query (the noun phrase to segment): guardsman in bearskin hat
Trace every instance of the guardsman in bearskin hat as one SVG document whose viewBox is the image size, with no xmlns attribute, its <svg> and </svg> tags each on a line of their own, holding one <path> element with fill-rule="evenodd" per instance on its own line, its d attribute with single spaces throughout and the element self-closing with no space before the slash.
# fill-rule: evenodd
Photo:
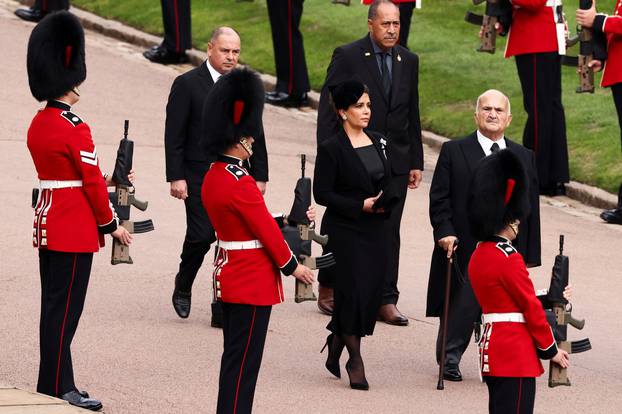
<svg viewBox="0 0 622 414">
<path fill-rule="evenodd" d="M 468 272 L 472 287 L 483 313 L 482 320 L 483 328 L 479 343 L 479 357 L 480 371 L 489 389 L 489 413 L 533 413 L 535 394 L 535 378 L 544 372 L 540 359 L 551 359 L 563 367 L 568 367 L 568 353 L 558 348 L 540 302 L 537 297 L 523 258 L 511 243 L 517 236 L 519 222 L 529 213 L 528 186 L 525 172 L 519 158 L 509 150 L 501 150 L 481 160 L 471 181 L 467 210 L 472 233 L 480 242 L 471 257 Z"/>
<path fill-rule="evenodd" d="M 101 410 L 102 402 L 89 397 L 88 393 L 77 390 L 74 380 L 70 347 L 83 309 L 94 252 L 103 246 L 103 234 L 110 233 L 124 244 L 129 244 L 133 237 L 118 222 L 116 215 L 109 201 L 106 181 L 100 170 L 97 154 L 88 125 L 70 109 L 80 98 L 78 87 L 86 78 L 84 32 L 77 18 L 68 12 L 61 11 L 47 16 L 32 30 L 28 45 L 27 68 L 31 92 L 38 101 L 47 101 L 47 105 L 35 115 L 28 131 L 27 144 L 38 174 L 40 191 L 35 210 L 33 235 L 33 244 L 39 251 L 40 274 L 42 289 L 40 329 L 40 364 L 37 391 L 44 394 L 59 397 L 74 405 L 93 410 Z"/>
<path fill-rule="evenodd" d="M 204 107 L 204 118 L 209 117 L 209 122 L 205 123 L 205 142 L 210 152 L 220 154 L 207 173 L 202 188 L 202 201 L 219 240 L 213 280 L 216 299 L 222 303 L 224 347 L 221 363 L 217 414 L 250 413 L 272 306 L 282 302 L 284 298 L 280 273 L 291 275 L 309 285 L 315 279 L 310 269 L 298 263 L 285 241 L 280 230 L 265 204 L 262 194 L 247 169 L 247 161 L 252 154 L 253 137 L 261 133 L 264 92 L 261 81 L 256 74 L 246 69 L 237 69 L 222 77 L 211 89 Z"/>
</svg>

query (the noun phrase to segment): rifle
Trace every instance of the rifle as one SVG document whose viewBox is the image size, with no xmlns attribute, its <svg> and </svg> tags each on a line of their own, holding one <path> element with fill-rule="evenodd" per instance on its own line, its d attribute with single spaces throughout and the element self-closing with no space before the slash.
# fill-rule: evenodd
<svg viewBox="0 0 622 414">
<path fill-rule="evenodd" d="M 134 142 L 128 139 L 129 120 L 125 120 L 124 125 L 124 135 L 120 142 L 112 178 L 115 183 L 115 191 L 109 193 L 109 197 L 120 221 L 120 225 L 124 227 L 131 233 L 143 233 L 155 230 L 151 219 L 140 221 L 130 221 L 130 207 L 133 206 L 142 211 L 146 210 L 148 206 L 148 202 L 142 201 L 135 197 L 135 188 L 129 180 L 128 176 L 132 168 Z M 124 245 L 115 238 L 113 238 L 113 243 L 111 260 L 111 264 L 115 265 L 123 263 L 132 264 L 133 261 L 129 254 L 129 246 Z"/>
<path fill-rule="evenodd" d="M 579 85 L 576 89 L 576 93 L 594 93 L 594 74 L 589 64 L 593 59 L 594 50 L 593 49 L 593 30 L 588 28 L 577 25 L 577 36 L 570 38 L 567 43 L 567 47 L 574 46 L 578 41 L 579 45 L 579 52 L 578 56 L 562 56 L 562 65 L 576 67 L 579 75 Z M 589 10 L 592 6 L 592 0 L 579 0 L 579 8 L 583 10 Z"/>
<path fill-rule="evenodd" d="M 494 54 L 496 49 L 496 38 L 497 34 L 495 26 L 499 21 L 499 15 L 498 11 L 492 11 L 487 5 L 497 5 L 500 0 L 473 0 L 473 5 L 478 5 L 486 2 L 487 4 L 485 15 L 481 15 L 468 11 L 465 13 L 465 21 L 467 22 L 483 28 L 483 34 L 480 46 L 477 50 L 479 52 L 484 52 Z"/>
<path fill-rule="evenodd" d="M 314 223 L 310 223 L 307 217 L 306 213 L 311 204 L 311 189 L 312 191 L 311 179 L 305 176 L 306 155 L 301 153 L 301 178 L 298 179 L 294 192 L 294 201 L 289 215 L 281 218 L 283 223 L 281 229 L 286 241 L 297 258 L 300 263 L 312 269 L 320 269 L 329 267 L 335 264 L 335 260 L 332 252 L 316 257 L 311 257 L 311 242 L 314 241 L 323 246 L 327 244 L 328 240 L 327 236 L 316 233 Z M 296 279 L 295 294 L 295 302 L 298 303 L 309 300 L 317 300 L 313 290 L 312 285 L 307 285 Z"/>
<path fill-rule="evenodd" d="M 553 266 L 550 286 L 545 299 L 552 305 L 552 311 L 547 312 L 547 318 L 552 327 L 555 338 L 558 348 L 562 349 L 569 353 L 579 353 L 587 351 L 591 349 L 591 344 L 588 337 L 578 341 L 567 341 L 567 326 L 569 325 L 580 330 L 585 326 L 585 320 L 575 319 L 572 315 L 572 306 L 563 296 L 563 292 L 568 284 L 569 278 L 569 260 L 568 256 L 563 255 L 564 236 L 560 234 L 559 249 L 559 253 L 555 258 L 554 266 Z M 553 387 L 561 385 L 570 386 L 571 384 L 568 378 L 566 369 L 551 361 L 549 368 L 549 379 L 548 383 L 549 387 Z"/>
</svg>

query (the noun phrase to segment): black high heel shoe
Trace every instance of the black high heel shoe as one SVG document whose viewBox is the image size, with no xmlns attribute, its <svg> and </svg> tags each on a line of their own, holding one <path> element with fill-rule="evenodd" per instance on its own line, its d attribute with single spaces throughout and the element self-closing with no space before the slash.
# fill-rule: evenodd
<svg viewBox="0 0 622 414">
<path fill-rule="evenodd" d="M 351 378 L 350 360 L 349 359 L 345 366 L 347 372 L 349 377 L 350 382 L 350 386 L 352 389 L 359 390 L 369 390 L 369 385 L 364 375 L 363 378 L 361 382 L 353 382 Z"/>
<path fill-rule="evenodd" d="M 339 361 L 343 347 L 338 352 L 333 346 L 334 339 L 336 338 L 332 332 L 327 338 L 325 344 L 319 353 L 322 353 L 328 346 L 328 354 L 325 366 L 329 372 L 338 378 L 341 378 L 340 368 Z"/>
</svg>

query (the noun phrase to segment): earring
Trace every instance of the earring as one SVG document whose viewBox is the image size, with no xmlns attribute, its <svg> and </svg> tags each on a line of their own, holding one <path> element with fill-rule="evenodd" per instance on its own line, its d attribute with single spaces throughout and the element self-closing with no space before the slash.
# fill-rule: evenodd
<svg viewBox="0 0 622 414">
<path fill-rule="evenodd" d="M 347 116 L 344 114 L 342 117 L 342 118 L 344 121 L 347 120 Z"/>
</svg>

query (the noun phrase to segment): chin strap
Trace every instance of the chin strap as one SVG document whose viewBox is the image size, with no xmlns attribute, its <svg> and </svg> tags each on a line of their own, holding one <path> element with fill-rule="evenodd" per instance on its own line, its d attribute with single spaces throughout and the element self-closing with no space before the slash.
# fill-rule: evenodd
<svg viewBox="0 0 622 414">
<path fill-rule="evenodd" d="M 249 157 L 253 155 L 252 145 L 248 143 L 247 139 L 245 138 L 241 138 L 239 141 L 239 142 L 247 153 L 248 153 Z"/>
<path fill-rule="evenodd" d="M 70 90 L 79 97 L 80 95 L 79 90 L 77 86 L 75 86 Z"/>
</svg>

